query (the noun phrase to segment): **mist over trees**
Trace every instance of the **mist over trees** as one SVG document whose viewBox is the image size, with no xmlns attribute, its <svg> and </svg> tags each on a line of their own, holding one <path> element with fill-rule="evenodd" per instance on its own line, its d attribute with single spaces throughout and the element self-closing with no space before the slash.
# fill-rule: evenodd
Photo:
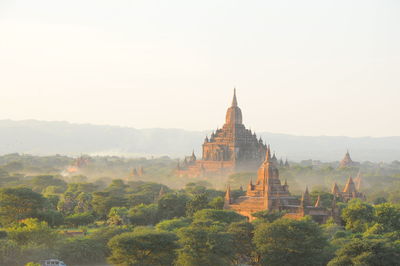
<svg viewBox="0 0 400 266">
<path fill-rule="evenodd" d="M 55 154 L 78 155 L 82 153 L 89 154 L 112 155 L 147 156 L 158 156 L 167 155 L 175 157 L 181 157 L 189 154 L 194 148 L 198 155 L 205 136 L 212 131 L 188 131 L 180 129 L 138 129 L 114 126 L 101 126 L 85 124 L 73 124 L 65 122 L 48 122 L 32 120 L 18 121 L 0 120 L 0 154 L 19 152 L 40 155 L 51 155 Z M 278 157 L 287 157 L 291 160 L 298 161 L 310 159 L 326 161 L 339 161 L 345 152 L 349 148 L 355 161 L 391 162 L 400 158 L 400 137 L 373 138 L 369 137 L 356 138 L 319 136 L 296 136 L 263 132 L 255 132 L 275 148 L 278 153 Z"/>
<path fill-rule="evenodd" d="M 285 219 L 285 213 L 264 211 L 255 214 L 256 219 L 250 223 L 246 218 L 232 211 L 223 210 L 226 182 L 231 185 L 231 195 L 235 198 L 245 194 L 242 189 L 256 173 L 242 173 L 206 179 L 175 176 L 176 160 L 168 157 L 152 158 L 126 158 L 114 156 L 84 156 L 86 164 L 76 167 L 77 159 L 59 155 L 42 157 L 29 155 L 9 154 L 0 157 L 0 265 L 24 265 L 30 262 L 37 263 L 45 259 L 58 258 L 70 265 L 187 265 L 297 265 L 395 265 L 399 261 L 400 247 L 400 163 L 365 163 L 345 168 L 338 168 L 336 162 L 326 163 L 315 161 L 290 162 L 290 166 L 280 166 L 281 179 L 286 179 L 294 196 L 300 197 L 306 185 L 310 188 L 311 201 L 320 197 L 320 205 L 329 209 L 332 205 L 331 185 L 336 181 L 342 189 L 349 176 L 355 176 L 361 173 L 362 179 L 361 191 L 367 195 L 367 201 L 355 200 L 337 203 L 341 213 L 339 225 L 332 220 L 320 226 L 309 217 L 299 220 Z M 144 173 L 132 175 L 132 168 L 142 168 Z"/>
</svg>

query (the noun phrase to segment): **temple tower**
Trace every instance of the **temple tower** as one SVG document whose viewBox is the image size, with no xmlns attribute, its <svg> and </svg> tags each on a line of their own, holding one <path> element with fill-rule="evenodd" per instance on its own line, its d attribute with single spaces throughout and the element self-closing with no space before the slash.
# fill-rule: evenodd
<svg viewBox="0 0 400 266">
<path fill-rule="evenodd" d="M 263 162 L 266 149 L 266 145 L 262 140 L 257 137 L 255 133 L 248 129 L 243 124 L 243 120 L 242 111 L 238 105 L 236 90 L 234 88 L 233 96 L 230 107 L 226 110 L 225 122 L 222 128 L 216 130 L 209 136 L 205 137 L 202 147 L 202 154 L 201 159 L 197 159 L 193 153 L 185 158 L 187 163 L 180 166 L 179 175 L 199 176 L 216 175 L 228 174 L 239 171 L 253 171 L 257 169 L 259 165 Z M 199 168 L 202 164 L 203 169 Z"/>
</svg>

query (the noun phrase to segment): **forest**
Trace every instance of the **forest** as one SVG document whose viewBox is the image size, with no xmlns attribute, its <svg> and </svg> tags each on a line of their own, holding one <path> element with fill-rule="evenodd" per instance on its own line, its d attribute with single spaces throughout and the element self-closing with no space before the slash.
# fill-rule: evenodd
<svg viewBox="0 0 400 266">
<path fill-rule="evenodd" d="M 349 176 L 362 175 L 361 191 L 366 195 L 367 201 L 356 200 L 338 203 L 341 211 L 341 223 L 336 223 L 331 219 L 325 224 L 317 224 L 309 216 L 299 220 L 286 219 L 283 212 L 261 212 L 254 214 L 257 218 L 251 222 L 237 213 L 223 209 L 226 184 L 231 184 L 233 197 L 239 197 L 245 193 L 243 189 L 255 173 L 239 173 L 226 177 L 202 179 L 175 176 L 174 171 L 177 160 L 166 157 L 132 159 L 113 156 L 84 156 L 85 164 L 76 166 L 77 159 L 60 155 L 43 157 L 17 154 L 0 155 L 0 265 L 37 265 L 43 260 L 51 258 L 60 259 L 68 265 L 325 265 L 333 266 L 352 265 L 400 265 L 400 162 L 382 163 L 363 162 L 356 167 L 338 169 L 337 162 L 325 163 L 314 161 L 290 162 L 290 167 L 280 167 L 281 180 L 287 179 L 291 192 L 299 197 L 305 186 L 309 187 L 314 200 L 320 195 L 323 206 L 330 208 L 332 200 L 330 187 L 335 181 L 342 187 Z M 144 173 L 140 176 L 132 174 L 132 169 L 143 167 Z"/>
</svg>

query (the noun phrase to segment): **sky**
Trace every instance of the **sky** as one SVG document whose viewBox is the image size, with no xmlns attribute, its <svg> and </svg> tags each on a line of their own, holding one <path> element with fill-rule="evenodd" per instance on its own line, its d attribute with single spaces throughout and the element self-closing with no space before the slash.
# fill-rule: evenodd
<svg viewBox="0 0 400 266">
<path fill-rule="evenodd" d="M 242 108 L 244 124 L 253 130 L 300 135 L 359 136 L 400 136 L 400 15 L 400 2 L 396 0 L 275 1 L 257 0 L 248 1 L 220 0 L 189 1 L 119 0 L 0 0 L 0 119 L 24 120 L 29 119 L 124 126 L 138 128 L 178 128 L 190 130 L 208 130 L 223 126 L 226 110 L 231 103 L 233 87 L 237 88 L 238 104 Z"/>
</svg>

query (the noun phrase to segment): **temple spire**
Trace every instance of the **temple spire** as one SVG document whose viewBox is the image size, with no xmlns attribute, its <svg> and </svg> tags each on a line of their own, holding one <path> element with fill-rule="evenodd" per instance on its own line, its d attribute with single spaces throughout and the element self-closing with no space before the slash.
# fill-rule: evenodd
<svg viewBox="0 0 400 266">
<path fill-rule="evenodd" d="M 315 207 L 321 207 L 321 199 L 319 194 L 315 204 Z"/>
<path fill-rule="evenodd" d="M 306 186 L 305 193 L 306 196 L 309 196 L 309 193 L 308 186 Z"/>
<path fill-rule="evenodd" d="M 362 178 L 361 176 L 361 172 L 359 169 L 359 171 L 356 178 L 353 180 L 355 184 L 357 190 L 360 191 L 361 187 Z"/>
<path fill-rule="evenodd" d="M 339 193 L 339 188 L 336 182 L 335 182 L 332 189 L 331 193 L 334 195 L 338 195 Z"/>
<path fill-rule="evenodd" d="M 311 200 L 308 188 L 308 187 L 307 185 L 304 194 L 303 192 L 302 198 L 301 200 L 303 205 L 306 206 L 310 206 Z"/>
<path fill-rule="evenodd" d="M 230 185 L 228 184 L 225 196 L 225 204 L 228 205 L 232 203 L 231 198 L 231 194 Z"/>
<path fill-rule="evenodd" d="M 266 162 L 270 162 L 271 156 L 270 146 L 268 145 L 266 150 L 265 161 Z"/>
<path fill-rule="evenodd" d="M 343 192 L 351 194 L 352 193 L 356 191 L 356 188 L 353 180 L 351 176 L 350 176 L 344 189 Z"/>
<path fill-rule="evenodd" d="M 336 197 L 334 194 L 332 202 L 332 207 L 331 205 L 332 210 L 336 208 Z"/>
<path fill-rule="evenodd" d="M 277 196 L 275 200 L 275 209 L 278 211 L 282 210 L 281 209 L 281 204 L 280 195 L 281 194 L 277 193 Z"/>
<path fill-rule="evenodd" d="M 236 94 L 236 88 L 234 88 L 234 93 L 232 103 L 232 107 L 237 107 L 238 106 Z"/>
<path fill-rule="evenodd" d="M 163 196 L 165 195 L 164 187 L 162 185 L 159 192 L 158 199 L 159 199 Z"/>
</svg>

